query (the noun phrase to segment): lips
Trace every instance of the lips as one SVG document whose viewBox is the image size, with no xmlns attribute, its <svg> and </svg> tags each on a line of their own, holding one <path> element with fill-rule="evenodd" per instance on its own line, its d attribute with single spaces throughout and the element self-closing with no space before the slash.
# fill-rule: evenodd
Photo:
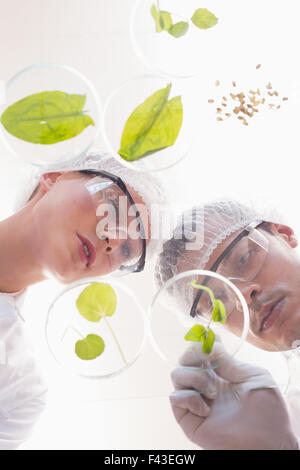
<svg viewBox="0 0 300 470">
<path fill-rule="evenodd" d="M 94 262 L 96 258 L 96 251 L 94 245 L 87 239 L 81 235 L 80 236 L 77 232 L 76 234 L 78 241 L 78 246 L 79 256 L 84 265 L 87 267 L 91 266 Z"/>
<path fill-rule="evenodd" d="M 269 330 L 280 316 L 284 306 L 285 302 L 285 297 L 281 297 L 281 298 L 274 301 L 265 305 L 260 315 L 262 319 L 260 327 L 260 332 L 263 332 Z"/>
</svg>

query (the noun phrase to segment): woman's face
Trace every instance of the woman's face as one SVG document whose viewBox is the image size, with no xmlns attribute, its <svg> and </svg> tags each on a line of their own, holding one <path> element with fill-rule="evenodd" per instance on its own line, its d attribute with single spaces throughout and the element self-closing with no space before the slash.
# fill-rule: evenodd
<svg viewBox="0 0 300 470">
<path fill-rule="evenodd" d="M 48 173 L 41 177 L 39 190 L 30 202 L 32 210 L 36 248 L 36 254 L 43 269 L 43 274 L 47 277 L 56 277 L 60 282 L 69 283 L 83 278 L 108 274 L 141 255 L 141 239 L 133 239 L 127 234 L 115 232 L 114 237 L 110 234 L 96 232 L 96 228 L 99 223 L 99 218 L 96 214 L 96 207 L 85 185 L 96 176 L 84 175 L 78 172 L 68 172 L 66 173 Z M 127 186 L 130 193 L 139 210 L 145 229 L 146 236 L 148 241 L 147 229 L 149 226 L 149 218 L 146 207 L 139 195 L 131 187 Z M 127 218 L 128 226 L 135 223 L 136 216 L 131 211 Z M 101 208 L 101 194 L 97 201 Z M 103 199 L 103 205 L 108 203 Z"/>
<path fill-rule="evenodd" d="M 240 289 L 248 305 L 250 317 L 250 328 L 247 340 L 259 348 L 271 351 L 279 351 L 292 349 L 294 341 L 300 341 L 300 261 L 294 249 L 297 245 L 297 241 L 292 230 L 286 226 L 270 224 L 273 234 L 258 228 L 268 240 L 269 244 L 268 253 L 260 270 L 253 281 L 248 282 L 234 281 L 235 285 Z M 240 335 L 243 327 L 243 317 L 239 308 L 234 308 L 228 317 L 226 327 L 235 334 Z M 214 263 L 229 244 L 241 231 L 237 231 L 215 250 L 206 268 L 207 269 Z"/>
</svg>

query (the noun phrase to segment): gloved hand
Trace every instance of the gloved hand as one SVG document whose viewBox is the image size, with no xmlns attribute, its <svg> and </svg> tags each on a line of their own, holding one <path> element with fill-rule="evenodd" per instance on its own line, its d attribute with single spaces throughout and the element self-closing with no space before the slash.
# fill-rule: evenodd
<svg viewBox="0 0 300 470">
<path fill-rule="evenodd" d="M 201 343 L 195 343 L 190 346 L 180 360 L 181 367 L 176 368 L 172 373 L 172 379 L 175 389 L 170 398 L 172 409 L 177 421 L 188 438 L 202 448 L 209 450 L 298 450 L 298 443 L 291 429 L 288 413 L 283 397 L 277 388 L 269 388 L 276 384 L 267 370 L 242 363 L 228 356 L 221 343 L 217 338 L 212 352 L 209 357 L 212 364 L 217 364 L 221 357 L 220 366 L 213 370 L 202 372 L 199 368 L 203 360 L 207 362 L 208 356 L 202 353 Z"/>
</svg>

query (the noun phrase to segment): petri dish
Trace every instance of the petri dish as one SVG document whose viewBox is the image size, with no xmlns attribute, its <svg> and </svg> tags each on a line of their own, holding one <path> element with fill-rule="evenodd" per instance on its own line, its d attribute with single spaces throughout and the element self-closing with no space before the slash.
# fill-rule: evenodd
<svg viewBox="0 0 300 470">
<path fill-rule="evenodd" d="M 98 379 L 111 378 L 126 371 L 138 358 L 143 348 L 147 333 L 147 326 L 146 315 L 134 294 L 124 285 L 111 278 L 107 279 L 88 279 L 73 284 L 58 294 L 51 304 L 48 310 L 45 328 L 46 340 L 49 349 L 57 364 L 73 376 L 90 379 Z M 75 303 L 80 294 L 95 283 L 99 283 L 111 286 L 115 293 L 117 300 L 116 309 L 112 316 L 107 316 L 99 321 L 90 321 L 80 313 Z M 86 360 L 79 357 L 75 352 L 77 342 L 86 339 L 89 335 L 96 335 L 104 341 L 104 352 L 93 359 Z"/>
<path fill-rule="evenodd" d="M 130 25 L 130 34 L 133 47 L 140 61 L 150 70 L 167 75 L 174 78 L 192 77 L 201 74 L 205 68 L 205 62 L 203 62 L 203 51 L 206 51 L 212 43 L 219 39 L 218 33 L 219 25 L 207 30 L 199 30 L 190 20 L 196 8 L 200 5 L 194 2 L 183 2 L 180 0 L 159 0 L 160 9 L 171 13 L 173 24 L 180 22 L 185 22 L 189 23 L 189 28 L 186 34 L 179 38 L 175 38 L 166 31 L 156 32 L 155 22 L 151 14 L 151 9 L 152 5 L 158 6 L 156 0 L 137 0 L 132 11 Z M 214 12 L 218 17 L 218 12 Z"/>
<path fill-rule="evenodd" d="M 31 143 L 9 133 L 4 126 L 0 123 L 0 135 L 4 144 L 13 155 L 22 161 L 37 167 L 53 167 L 57 164 L 68 163 L 85 153 L 97 139 L 100 130 L 101 104 L 99 97 L 93 86 L 85 76 L 73 68 L 65 65 L 41 63 L 29 66 L 15 74 L 2 88 L 0 107 L 1 114 L 10 106 L 24 98 L 44 92 L 61 92 L 65 94 L 68 108 L 67 117 L 73 119 L 74 102 L 71 103 L 70 95 L 79 95 L 85 98 L 83 109 L 85 115 L 91 118 L 81 132 L 74 136 L 56 143 Z M 35 132 L 35 141 L 40 142 L 38 136 L 44 125 L 48 130 L 56 126 L 50 118 L 42 121 L 38 118 L 38 126 Z M 40 116 L 40 110 L 43 105 L 43 95 L 38 95 L 34 105 Z M 27 109 L 21 119 L 23 123 L 26 116 Z M 60 114 L 53 117 L 60 118 Z M 74 129 L 74 120 L 71 125 Z M 28 127 L 25 135 L 28 136 Z M 78 107 L 75 114 L 79 112 Z"/>
<path fill-rule="evenodd" d="M 149 325 L 150 337 L 154 348 L 161 358 L 176 367 L 180 363 L 180 359 L 196 342 L 186 338 L 187 333 L 191 339 L 191 332 L 195 332 L 196 336 L 200 331 L 200 326 L 212 331 L 216 338 L 212 348 L 216 346 L 216 341 L 221 341 L 224 347 L 224 353 L 218 355 L 217 360 L 211 360 L 209 352 L 203 353 L 201 361 L 197 366 L 201 370 L 214 370 L 230 358 L 236 355 L 241 348 L 248 334 L 249 326 L 249 311 L 244 297 L 234 284 L 219 274 L 203 270 L 192 270 L 180 274 L 169 280 L 157 291 L 149 308 Z M 215 299 L 222 300 L 226 310 L 226 323 L 211 321 L 213 305 L 210 296 L 206 290 L 201 290 L 202 294 L 198 306 L 198 313 L 195 318 L 191 318 L 190 311 L 196 295 L 199 290 L 190 284 L 195 281 L 199 284 L 209 288 L 214 295 Z M 239 330 L 237 334 L 232 333 L 233 326 L 230 316 L 238 310 L 239 314 Z M 174 295 L 183 299 L 182 312 L 171 302 Z"/>
<path fill-rule="evenodd" d="M 119 88 L 113 91 L 105 103 L 103 112 L 102 127 L 102 134 L 107 148 L 112 155 L 123 165 L 138 171 L 145 171 L 154 172 L 164 170 L 174 166 L 184 159 L 188 154 L 194 142 L 197 122 L 196 116 L 197 98 L 200 88 L 199 81 L 195 79 L 187 80 L 171 80 L 162 76 L 150 75 L 143 75 L 131 79 L 122 84 Z M 170 93 L 168 99 L 171 100 L 176 97 L 181 97 L 182 109 L 182 121 L 179 127 L 177 127 L 178 132 L 177 137 L 173 144 L 163 148 L 153 147 L 151 152 L 147 152 L 147 148 L 139 154 L 138 158 L 133 161 L 129 161 L 126 157 L 122 157 L 119 152 L 124 129 L 128 119 L 138 106 L 142 105 L 146 100 L 159 90 L 165 89 L 171 84 Z M 164 121 L 165 125 L 174 126 L 168 114 Z"/>
</svg>

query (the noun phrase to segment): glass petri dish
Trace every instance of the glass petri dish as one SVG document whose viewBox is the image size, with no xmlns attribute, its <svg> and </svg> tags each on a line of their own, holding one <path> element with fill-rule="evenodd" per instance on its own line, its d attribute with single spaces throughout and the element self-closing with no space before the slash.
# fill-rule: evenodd
<svg viewBox="0 0 300 470">
<path fill-rule="evenodd" d="M 147 332 L 146 325 L 147 325 L 146 316 L 136 297 L 127 287 L 111 278 L 107 279 L 90 279 L 78 282 L 63 290 L 53 301 L 48 310 L 45 328 L 46 340 L 49 349 L 56 362 L 73 376 L 90 379 L 100 379 L 113 377 L 125 371 L 136 362 L 143 348 Z M 117 298 L 117 307 L 114 314 L 106 317 L 97 322 L 88 320 L 80 314 L 76 306 L 76 301 L 79 295 L 87 288 L 93 284 L 99 282 L 110 285 L 115 291 Z M 75 346 L 77 342 L 82 340 L 89 335 L 97 335 L 103 339 L 105 346 L 103 353 L 91 360 L 82 360 L 75 352 Z"/>
<path fill-rule="evenodd" d="M 180 359 L 196 342 L 186 339 L 186 335 L 191 331 L 199 332 L 199 326 L 212 330 L 216 338 L 213 348 L 217 341 L 221 341 L 224 347 L 224 353 L 218 355 L 217 360 L 210 360 L 210 353 L 203 353 L 201 361 L 197 366 L 201 370 L 215 369 L 224 363 L 229 358 L 235 356 L 241 348 L 248 334 L 249 326 L 249 311 L 244 297 L 234 284 L 219 274 L 203 270 L 195 270 L 182 273 L 169 280 L 158 291 L 154 297 L 149 310 L 149 323 L 150 337 L 155 350 L 163 359 L 176 367 L 180 363 Z M 203 283 L 211 289 L 216 299 L 223 300 L 226 310 L 227 319 L 225 325 L 211 320 L 212 304 L 208 292 L 203 290 L 199 304 L 202 314 L 194 318 L 190 318 L 190 311 L 197 293 L 198 289 L 189 284 L 195 280 L 198 285 Z M 239 312 L 239 331 L 237 335 L 232 333 L 233 324 L 230 317 L 235 307 Z M 177 307 L 171 302 L 174 295 L 183 299 L 182 311 L 180 313 Z"/>
<path fill-rule="evenodd" d="M 196 131 L 196 115 L 197 97 L 200 86 L 198 80 L 171 80 L 161 76 L 149 75 L 145 75 L 132 78 L 124 83 L 109 96 L 104 106 L 102 124 L 102 134 L 106 145 L 110 153 L 123 165 L 138 171 L 145 171 L 154 172 L 167 169 L 175 165 L 184 159 L 188 154 L 194 142 Z M 157 91 L 167 87 L 170 83 L 171 85 L 169 100 L 180 95 L 183 109 L 183 120 L 176 140 L 173 145 L 153 152 L 134 161 L 129 161 L 119 155 L 124 126 L 128 119 L 136 108 Z"/>
<path fill-rule="evenodd" d="M 55 168 L 55 164 L 68 163 L 85 153 L 95 141 L 97 139 L 100 129 L 101 105 L 99 97 L 95 89 L 86 77 L 75 69 L 66 65 L 41 63 L 39 64 L 31 65 L 15 74 L 2 88 L 0 107 L 1 114 L 7 108 L 18 101 L 31 95 L 49 91 L 58 91 L 69 94 L 84 95 L 86 99 L 83 110 L 92 118 L 94 125 L 89 125 L 76 136 L 72 138 L 56 143 L 50 144 L 41 144 L 28 142 L 14 136 L 6 130 L 2 124 L 0 124 L 0 135 L 4 144 L 13 155 L 22 161 L 37 167 L 42 167 L 46 166 Z M 46 126 L 48 125 L 45 120 L 42 124 Z"/>
<path fill-rule="evenodd" d="M 132 11 L 130 25 L 130 34 L 133 47 L 138 57 L 145 66 L 153 71 L 167 75 L 174 78 L 181 78 L 192 77 L 200 74 L 205 67 L 205 62 L 203 62 L 203 55 L 212 42 L 219 40 L 218 31 L 219 25 L 207 30 L 199 30 L 190 20 L 196 8 L 199 8 L 199 3 L 191 2 L 183 2 L 180 0 L 160 0 L 160 9 L 171 13 L 173 24 L 180 22 L 189 22 L 189 28 L 186 34 L 179 38 L 175 38 L 166 31 L 157 33 L 154 20 L 151 14 L 151 8 L 153 4 L 157 6 L 156 0 L 137 0 Z M 211 59 L 206 65 L 210 65 Z M 218 17 L 218 12 L 214 11 Z"/>
</svg>

